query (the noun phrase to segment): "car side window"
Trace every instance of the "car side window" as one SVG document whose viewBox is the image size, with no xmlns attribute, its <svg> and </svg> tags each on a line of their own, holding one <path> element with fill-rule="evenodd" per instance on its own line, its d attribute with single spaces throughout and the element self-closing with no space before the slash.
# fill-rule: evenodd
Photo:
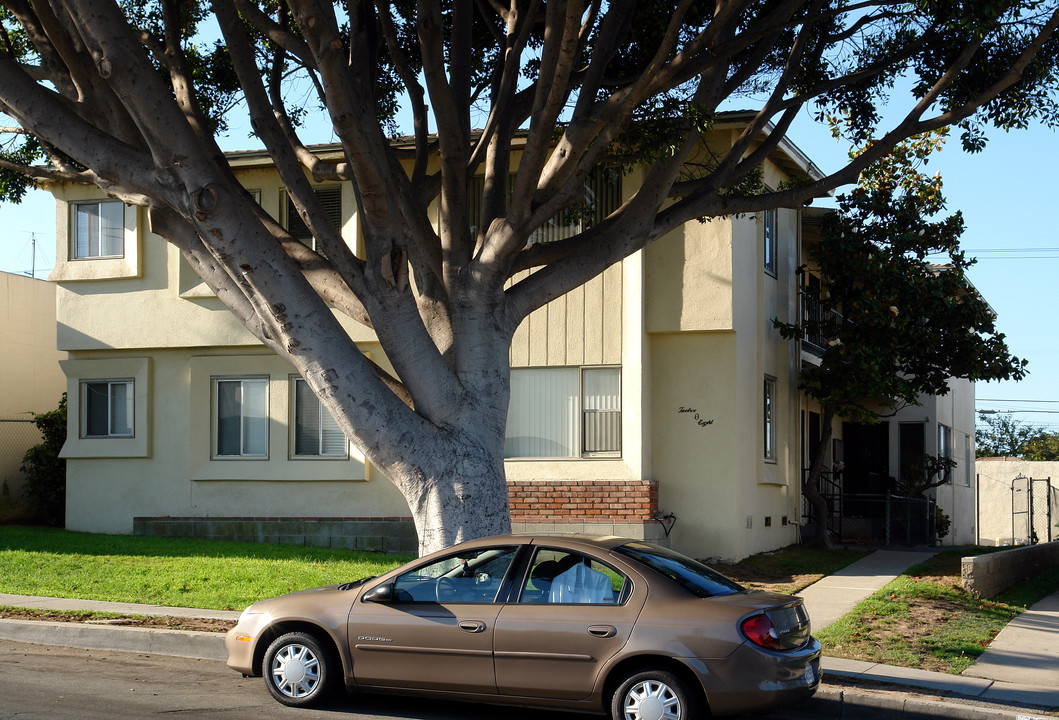
<svg viewBox="0 0 1059 720">
<path fill-rule="evenodd" d="M 460 552 L 415 569 L 398 577 L 394 584 L 394 596 L 398 602 L 438 602 L 442 603 L 495 602 L 504 577 L 515 555 L 516 547 L 498 547 Z"/>
<path fill-rule="evenodd" d="M 624 602 L 631 586 L 628 578 L 610 566 L 592 557 L 562 550 L 542 548 L 537 551 L 534 557 L 526 580 L 521 590 L 519 601 L 525 603 L 566 604 L 619 604 Z"/>
</svg>

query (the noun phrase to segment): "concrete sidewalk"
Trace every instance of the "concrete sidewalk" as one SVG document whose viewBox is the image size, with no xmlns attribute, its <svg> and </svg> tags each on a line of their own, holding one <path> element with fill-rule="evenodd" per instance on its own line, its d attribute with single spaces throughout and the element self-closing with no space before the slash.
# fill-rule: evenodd
<svg viewBox="0 0 1059 720">
<path fill-rule="evenodd" d="M 0 606 L 28 608 L 39 610 L 108 612 L 120 614 L 150 617 L 168 617 L 201 618 L 238 621 L 241 611 L 225 611 L 113 602 L 17 595 L 0 593 Z"/>
<path fill-rule="evenodd" d="M 1026 684 L 1052 688 L 1054 693 L 1059 694 L 1059 591 L 1043 599 L 1015 618 L 1001 631 L 972 667 L 962 674 L 968 676 L 1005 682 Z"/>
</svg>

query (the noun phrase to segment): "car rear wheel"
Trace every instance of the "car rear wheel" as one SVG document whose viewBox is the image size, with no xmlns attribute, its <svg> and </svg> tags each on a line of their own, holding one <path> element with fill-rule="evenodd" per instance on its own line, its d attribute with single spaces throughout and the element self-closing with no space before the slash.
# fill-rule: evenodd
<svg viewBox="0 0 1059 720">
<path fill-rule="evenodd" d="M 327 651 L 315 637 L 303 632 L 292 632 L 279 637 L 269 646 L 264 658 L 265 683 L 271 695 L 282 704 L 294 707 L 308 707 L 315 706 L 326 700 L 335 684 L 339 668 Z"/>
<path fill-rule="evenodd" d="M 696 717 L 696 698 L 684 680 L 669 671 L 653 670 L 634 673 L 622 683 L 612 697 L 611 708 L 611 716 L 613 720 L 690 720 Z"/>
</svg>

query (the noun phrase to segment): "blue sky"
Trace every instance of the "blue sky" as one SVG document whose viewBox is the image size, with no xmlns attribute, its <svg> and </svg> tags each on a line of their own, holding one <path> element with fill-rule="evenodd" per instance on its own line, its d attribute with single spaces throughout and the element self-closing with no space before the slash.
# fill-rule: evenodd
<svg viewBox="0 0 1059 720">
<path fill-rule="evenodd" d="M 1059 164 L 1059 137 L 1051 130 L 1037 125 L 1028 130 L 1008 134 L 993 132 L 985 152 L 970 156 L 960 149 L 958 138 L 951 138 L 945 150 L 930 160 L 929 170 L 942 172 L 950 212 L 962 210 L 967 227 L 962 243 L 969 255 L 980 258 L 970 274 L 972 281 L 998 314 L 998 327 L 1006 335 L 1012 353 L 1029 360 L 1030 375 L 1021 382 L 982 383 L 977 386 L 978 408 L 1013 412 L 1014 419 L 1059 431 L 1059 336 L 1052 322 L 1059 290 L 1059 232 L 1048 208 L 1054 208 L 1054 189 L 1046 180 Z M 20 206 L 0 205 L 0 225 L 6 232 L 0 243 L 0 271 L 28 275 L 33 265 L 33 241 L 36 237 L 36 277 L 46 277 L 55 257 L 54 204 L 50 195 L 37 191 Z M 844 161 L 848 147 L 832 138 L 828 130 L 805 116 L 788 135 L 824 172 L 833 171 Z M 235 128 L 223 144 L 226 150 L 254 147 L 243 128 Z M 312 141 L 329 141 L 326 136 Z"/>
</svg>

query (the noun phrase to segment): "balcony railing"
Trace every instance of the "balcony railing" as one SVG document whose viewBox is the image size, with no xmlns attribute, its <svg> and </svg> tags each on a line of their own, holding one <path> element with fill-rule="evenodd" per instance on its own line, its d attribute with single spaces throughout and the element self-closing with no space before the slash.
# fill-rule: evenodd
<svg viewBox="0 0 1059 720">
<path fill-rule="evenodd" d="M 838 325 L 842 319 L 842 315 L 834 311 L 825 309 L 817 298 L 803 291 L 801 294 L 803 326 L 809 328 L 818 328 Z M 822 333 L 808 332 L 803 339 L 803 347 L 811 352 L 818 355 L 822 353 L 831 337 Z"/>
</svg>

